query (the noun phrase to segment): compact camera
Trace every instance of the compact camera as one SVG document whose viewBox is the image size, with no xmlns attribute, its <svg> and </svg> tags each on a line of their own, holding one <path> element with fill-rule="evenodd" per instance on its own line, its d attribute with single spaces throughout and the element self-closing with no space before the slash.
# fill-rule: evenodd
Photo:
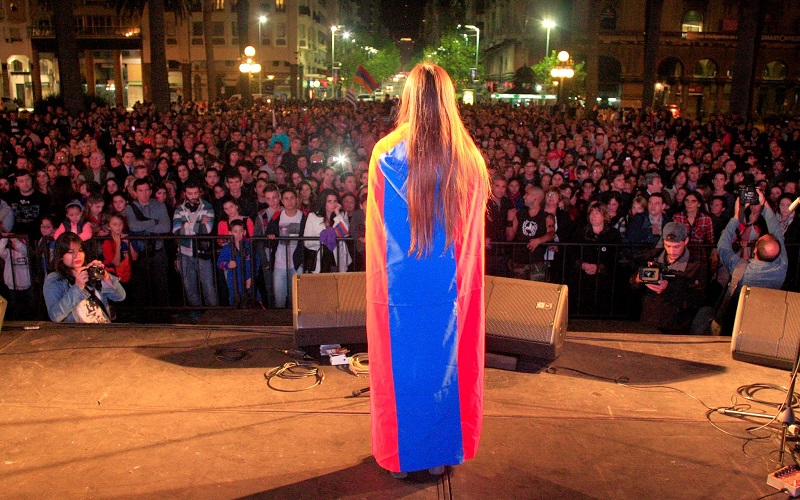
<svg viewBox="0 0 800 500">
<path fill-rule="evenodd" d="M 105 273 L 104 268 L 98 265 L 94 265 L 87 267 L 88 281 L 92 283 L 97 283 L 101 282 L 104 277 Z"/>
</svg>

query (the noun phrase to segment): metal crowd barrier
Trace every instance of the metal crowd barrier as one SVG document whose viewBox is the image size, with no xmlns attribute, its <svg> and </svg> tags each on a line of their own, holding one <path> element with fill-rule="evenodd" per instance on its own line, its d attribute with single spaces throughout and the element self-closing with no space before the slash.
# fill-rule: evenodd
<svg viewBox="0 0 800 500">
<path fill-rule="evenodd" d="M 304 243 L 318 238 L 292 237 L 270 238 L 261 236 L 248 238 L 251 259 L 246 259 L 246 267 L 224 270 L 217 264 L 223 244 L 232 244 L 232 236 L 179 236 L 168 234 L 159 236 L 129 236 L 129 240 L 140 247 L 139 258 L 134 264 L 131 281 L 124 284 L 128 297 L 114 307 L 125 320 L 147 322 L 159 313 L 259 307 L 274 308 L 273 285 L 276 271 L 286 273 L 287 297 L 291 297 L 291 272 L 287 269 L 275 269 L 267 256 L 272 245 L 286 253 L 284 262 L 292 262 L 293 255 L 288 254 L 292 242 L 301 245 L 303 263 L 310 254 Z M 544 274 L 538 280 L 570 285 L 570 317 L 601 319 L 638 319 L 641 297 L 629 287 L 629 279 L 638 268 L 637 257 L 645 248 L 626 244 L 593 245 L 573 243 L 551 243 L 546 246 L 552 251 L 544 262 Z M 7 318 L 12 319 L 47 319 L 42 293 L 42 288 L 46 274 L 47 252 L 29 244 L 26 235 L 8 235 L 9 240 L 24 241 L 27 255 L 0 253 L 4 279 L 0 293 L 9 300 Z M 190 304 L 181 274 L 178 246 L 181 240 L 205 241 L 210 248 L 214 301 L 203 295 L 203 279 L 197 281 L 200 304 Z M 524 243 L 491 243 L 487 251 L 487 274 L 513 277 L 508 262 L 515 249 Z M 800 291 L 800 244 L 786 245 L 791 258 L 787 283 L 792 291 Z M 347 271 L 363 271 L 363 258 L 356 258 L 353 238 L 338 239 L 334 254 L 338 263 L 346 247 L 352 262 Z M 86 241 L 87 262 L 94 259 L 102 260 L 102 238 Z M 575 263 L 583 261 L 595 264 L 606 262 L 601 274 L 593 276 L 579 271 Z M 704 252 L 707 258 L 714 245 L 690 246 L 690 251 Z M 200 277 L 202 264 L 199 257 L 189 260 Z M 251 279 L 251 287 L 245 287 L 248 275 Z M 288 299 L 284 308 L 292 308 Z"/>
</svg>

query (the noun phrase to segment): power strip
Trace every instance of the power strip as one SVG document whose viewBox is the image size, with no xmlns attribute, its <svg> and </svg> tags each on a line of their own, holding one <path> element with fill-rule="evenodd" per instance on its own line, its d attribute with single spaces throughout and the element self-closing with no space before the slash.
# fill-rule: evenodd
<svg viewBox="0 0 800 500">
<path fill-rule="evenodd" d="M 800 495 L 800 468 L 795 465 L 790 465 L 777 470 L 767 476 L 767 482 L 768 485 L 780 490 L 784 490 L 792 497 L 796 497 Z"/>
</svg>

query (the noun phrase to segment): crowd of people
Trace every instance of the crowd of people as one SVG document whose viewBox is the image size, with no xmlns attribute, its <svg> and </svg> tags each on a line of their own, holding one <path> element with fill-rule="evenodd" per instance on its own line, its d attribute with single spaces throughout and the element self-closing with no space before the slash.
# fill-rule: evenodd
<svg viewBox="0 0 800 500">
<path fill-rule="evenodd" d="M 108 273 L 99 289 L 127 289 L 126 304 L 158 307 L 262 304 L 266 307 L 289 307 L 292 274 L 363 270 L 368 167 L 374 144 L 394 128 L 396 101 L 350 103 L 345 101 L 257 102 L 250 110 L 191 102 L 174 103 L 169 113 L 158 114 L 152 105 L 93 108 L 79 116 L 69 116 L 62 108 L 50 107 L 44 113 L 0 112 L 0 258 L 3 263 L 3 295 L 14 305 L 34 304 L 54 271 L 73 284 L 83 280 L 82 270 L 69 273 L 65 263 L 73 254 L 61 235 L 77 235 L 87 256 L 82 262 L 98 261 Z M 713 309 L 727 289 L 739 259 L 748 265 L 740 284 L 762 283 L 797 291 L 800 220 L 789 207 L 799 194 L 800 122 L 794 119 L 773 120 L 757 127 L 738 116 L 711 116 L 705 123 L 676 117 L 666 112 L 644 114 L 610 109 L 558 109 L 497 104 L 461 107 L 462 120 L 484 157 L 491 180 L 491 194 L 486 213 L 487 274 L 570 284 L 571 312 L 600 316 L 640 306 L 643 320 L 669 332 L 706 331 L 697 311 L 704 306 Z M 71 318 L 54 305 L 45 290 L 43 303 L 54 322 Z M 120 300 L 126 295 L 97 293 L 98 302 Z M 658 269 L 658 279 L 650 281 L 649 269 Z"/>
</svg>

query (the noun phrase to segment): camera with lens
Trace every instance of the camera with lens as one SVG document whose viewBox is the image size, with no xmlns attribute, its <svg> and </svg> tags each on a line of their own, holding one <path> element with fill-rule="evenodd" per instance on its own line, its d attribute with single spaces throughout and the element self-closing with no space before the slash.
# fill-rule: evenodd
<svg viewBox="0 0 800 500">
<path fill-rule="evenodd" d="M 99 265 L 93 265 L 86 268 L 88 276 L 88 281 L 91 283 L 100 283 L 104 277 L 105 273 L 104 268 Z"/>
</svg>

